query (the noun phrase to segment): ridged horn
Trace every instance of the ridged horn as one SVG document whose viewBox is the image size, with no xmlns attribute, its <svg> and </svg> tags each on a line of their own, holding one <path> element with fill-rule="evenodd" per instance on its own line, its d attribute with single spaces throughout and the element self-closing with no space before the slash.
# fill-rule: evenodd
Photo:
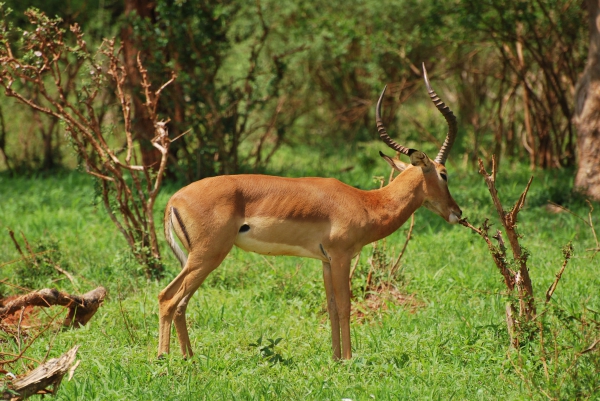
<svg viewBox="0 0 600 401">
<path fill-rule="evenodd" d="M 422 66 L 423 72 L 423 77 L 430 97 L 436 107 L 442 114 L 446 120 L 449 128 L 446 138 L 435 160 L 437 162 L 444 165 L 455 140 L 457 132 L 457 121 L 455 116 L 448 106 L 447 107 L 432 88 L 428 79 L 426 68 L 424 62 Z"/>
<path fill-rule="evenodd" d="M 381 139 L 391 148 L 396 151 L 409 156 L 414 150 L 405 147 L 399 144 L 390 138 L 386 131 L 385 127 L 381 119 L 381 104 L 385 93 L 387 88 L 387 84 L 383 90 L 378 100 L 376 108 L 376 121 L 377 129 L 379 133 Z"/>
</svg>

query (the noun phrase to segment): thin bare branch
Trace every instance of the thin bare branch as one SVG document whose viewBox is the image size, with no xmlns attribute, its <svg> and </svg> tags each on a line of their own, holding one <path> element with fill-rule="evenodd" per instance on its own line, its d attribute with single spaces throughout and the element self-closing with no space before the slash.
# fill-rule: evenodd
<svg viewBox="0 0 600 401">
<path fill-rule="evenodd" d="M 517 215 L 523 206 L 533 178 L 531 177 L 525 189 L 511 211 L 507 214 L 504 210 L 495 187 L 495 180 L 496 168 L 495 157 L 492 161 L 493 166 L 492 175 L 488 174 L 483 165 L 483 162 L 479 158 L 479 172 L 484 178 L 501 222 L 505 229 L 512 251 L 514 260 L 519 264 L 519 270 L 517 275 L 515 275 L 515 284 L 519 291 L 520 309 L 520 313 L 526 315 L 528 320 L 532 319 L 535 315 L 535 309 L 533 289 L 527 266 L 527 254 L 523 254 L 516 229 Z"/>
<path fill-rule="evenodd" d="M 414 214 L 412 215 L 411 216 L 411 220 L 408 232 L 403 246 L 402 249 L 393 265 L 392 265 L 389 273 L 390 281 L 391 279 L 395 273 L 399 265 L 401 259 L 404 254 L 407 247 L 408 243 L 411 238 L 413 228 L 415 219 Z"/>
<path fill-rule="evenodd" d="M 12 359 L 6 360 L 0 360 L 0 367 L 6 364 L 10 364 L 15 362 L 22 358 L 24 353 L 28 350 L 39 337 L 51 327 L 54 321 L 62 311 L 53 316 L 43 329 L 34 335 L 24 347 L 20 350 L 19 354 Z"/>
<path fill-rule="evenodd" d="M 526 196 L 529 190 L 531 183 L 533 179 L 533 175 L 529 180 L 525 189 L 520 196 L 518 201 L 515 204 L 511 210 L 506 216 L 506 223 L 512 226 L 516 226 L 518 212 L 523 208 L 525 202 Z"/>
<path fill-rule="evenodd" d="M 572 255 L 573 249 L 572 244 L 569 242 L 563 250 L 564 261 L 558 273 L 557 273 L 554 281 L 547 291 L 546 294 L 546 303 L 549 302 L 560 280 L 568 262 Z"/>
<path fill-rule="evenodd" d="M 13 230 L 9 228 L 8 231 L 9 231 L 9 235 L 11 238 L 15 247 L 19 253 L 22 257 L 23 258 L 27 258 L 27 257 L 23 252 L 18 242 L 15 237 L 14 232 Z M 31 255 L 28 257 L 32 257 Z"/>
<path fill-rule="evenodd" d="M 14 259 L 4 263 L 0 264 L 0 268 L 4 267 L 8 265 L 16 263 L 21 261 L 25 261 L 32 258 L 36 258 L 38 256 L 53 252 L 56 252 L 52 249 L 48 249 L 50 250 L 41 251 L 30 255 L 25 255 L 17 259 Z"/>
<path fill-rule="evenodd" d="M 360 256 L 362 251 L 362 248 L 361 250 L 356 257 L 355 262 L 352 267 L 351 269 L 349 279 L 351 283 L 352 279 L 352 278 L 358 265 L 360 260 Z"/>
<path fill-rule="evenodd" d="M 594 351 L 600 343 L 600 338 L 597 338 L 591 345 L 584 350 L 579 353 L 578 355 L 581 355 Z"/>
<path fill-rule="evenodd" d="M 494 246 L 488 235 L 489 226 L 489 222 L 486 218 L 482 227 L 477 228 L 470 224 L 466 217 L 458 221 L 460 222 L 458 223 L 470 229 L 483 238 L 487 245 L 494 262 L 499 270 L 504 279 L 505 285 L 510 292 L 514 289 L 516 282 L 516 277 L 515 272 L 511 270 L 508 266 L 506 258 L 505 249 Z"/>
<path fill-rule="evenodd" d="M 585 201 L 588 203 L 590 209 L 588 213 L 588 224 L 591 229 L 596 245 L 596 247 L 594 248 L 587 249 L 587 251 L 594 251 L 594 255 L 599 252 L 600 252 L 600 243 L 596 234 L 596 233 L 593 222 L 592 213 L 594 209 L 591 202 L 588 200 Z"/>
<path fill-rule="evenodd" d="M 53 264 L 54 269 L 56 270 L 67 277 L 75 289 L 76 288 L 77 288 L 74 278 L 70 273 L 62 268 L 57 264 Z"/>
</svg>

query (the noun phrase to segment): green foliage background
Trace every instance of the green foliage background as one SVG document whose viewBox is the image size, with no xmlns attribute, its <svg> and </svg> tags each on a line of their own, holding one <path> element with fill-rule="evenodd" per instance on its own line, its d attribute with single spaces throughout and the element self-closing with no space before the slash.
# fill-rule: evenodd
<svg viewBox="0 0 600 401">
<path fill-rule="evenodd" d="M 343 2 L 335 0 L 324 3 L 297 1 L 159 1 L 147 4 L 154 10 L 147 18 L 124 14 L 125 4 L 117 0 L 23 1 L 8 0 L 6 6 L 15 9 L 10 18 L 20 29 L 29 29 L 21 11 L 31 6 L 64 19 L 65 27 L 74 22 L 81 24 L 92 49 L 104 36 L 122 38 L 123 27 L 133 28 L 126 36 L 141 53 L 144 63 L 156 84 L 165 82 L 173 69 L 179 74 L 175 83 L 167 88 L 161 100 L 161 115 L 171 119 L 170 130 L 173 136 L 189 132 L 174 145 L 170 173 L 187 182 L 215 174 L 264 170 L 280 146 L 304 144 L 327 147 L 375 140 L 373 105 L 384 84 L 390 84 L 383 117 L 403 141 L 432 142 L 425 129 L 441 142 L 445 129 L 443 121 L 415 118 L 430 108 L 421 78 L 421 62 L 427 65 L 434 88 L 458 115 L 461 132 L 456 154 L 468 153 L 470 160 L 492 153 L 519 161 L 532 156 L 531 165 L 549 168 L 574 165 L 574 131 L 571 120 L 574 86 L 587 57 L 587 13 L 581 3 L 562 0 L 540 1 L 424 1 L 420 0 Z M 44 167 L 39 133 L 47 123 L 37 122 L 10 100 L 0 97 L 0 105 L 4 120 L 4 143 L 0 142 L 15 170 Z M 75 166 L 58 127 L 51 143 L 58 165 Z M 533 133 L 525 132 L 525 107 L 529 107 Z M 8 166 L 0 158 L 0 169 Z M 16 114 L 23 118 L 5 118 Z"/>
</svg>

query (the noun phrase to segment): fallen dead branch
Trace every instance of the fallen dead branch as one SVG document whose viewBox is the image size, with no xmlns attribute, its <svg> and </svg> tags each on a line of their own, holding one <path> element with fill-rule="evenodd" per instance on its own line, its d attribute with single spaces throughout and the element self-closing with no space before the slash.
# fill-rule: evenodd
<svg viewBox="0 0 600 401">
<path fill-rule="evenodd" d="M 75 362 L 77 351 L 80 345 L 76 345 L 60 357 L 51 359 L 24 375 L 20 375 L 7 384 L 2 393 L 2 399 L 17 401 L 25 399 L 33 395 L 39 394 L 41 395 L 50 394 L 55 395 L 65 374 L 69 373 L 68 381 L 70 380 L 75 370 L 79 366 L 79 361 Z"/>
<path fill-rule="evenodd" d="M 19 354 L 0 352 L 0 357 L 9 356 L 13 358 L 9 359 L 4 359 L 0 360 L 0 366 L 9 365 L 23 358 L 28 359 L 33 359 L 25 356 L 24 354 L 42 334 L 51 328 L 54 321 L 57 316 L 55 315 L 48 323 L 27 342 L 20 350 Z M 17 333 L 16 341 L 19 342 L 21 341 L 20 337 L 21 333 Z M 6 326 L 1 328 L 6 331 Z"/>
<path fill-rule="evenodd" d="M 45 307 L 49 307 L 55 305 L 65 306 L 69 309 L 69 313 L 63 322 L 64 326 L 74 326 L 78 327 L 86 324 L 96 312 L 102 303 L 106 295 L 106 291 L 103 287 L 99 287 L 81 296 L 69 294 L 53 289 L 44 289 L 27 294 L 11 300 L 2 307 L 0 307 L 0 322 L 24 308 L 32 306 Z"/>
</svg>

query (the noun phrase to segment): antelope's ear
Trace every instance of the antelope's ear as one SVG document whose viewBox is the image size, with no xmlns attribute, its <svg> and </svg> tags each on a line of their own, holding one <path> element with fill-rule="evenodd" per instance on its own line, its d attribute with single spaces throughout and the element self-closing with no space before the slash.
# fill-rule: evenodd
<svg viewBox="0 0 600 401">
<path fill-rule="evenodd" d="M 380 155 L 391 167 L 400 172 L 404 171 L 408 165 L 408 164 L 405 163 L 399 160 L 392 159 L 392 158 L 384 154 L 380 151 L 379 153 Z"/>
<path fill-rule="evenodd" d="M 420 151 L 416 150 L 411 152 L 409 157 L 412 165 L 416 167 L 422 168 L 424 172 L 427 172 L 434 168 L 434 165 L 427 155 Z"/>
</svg>

